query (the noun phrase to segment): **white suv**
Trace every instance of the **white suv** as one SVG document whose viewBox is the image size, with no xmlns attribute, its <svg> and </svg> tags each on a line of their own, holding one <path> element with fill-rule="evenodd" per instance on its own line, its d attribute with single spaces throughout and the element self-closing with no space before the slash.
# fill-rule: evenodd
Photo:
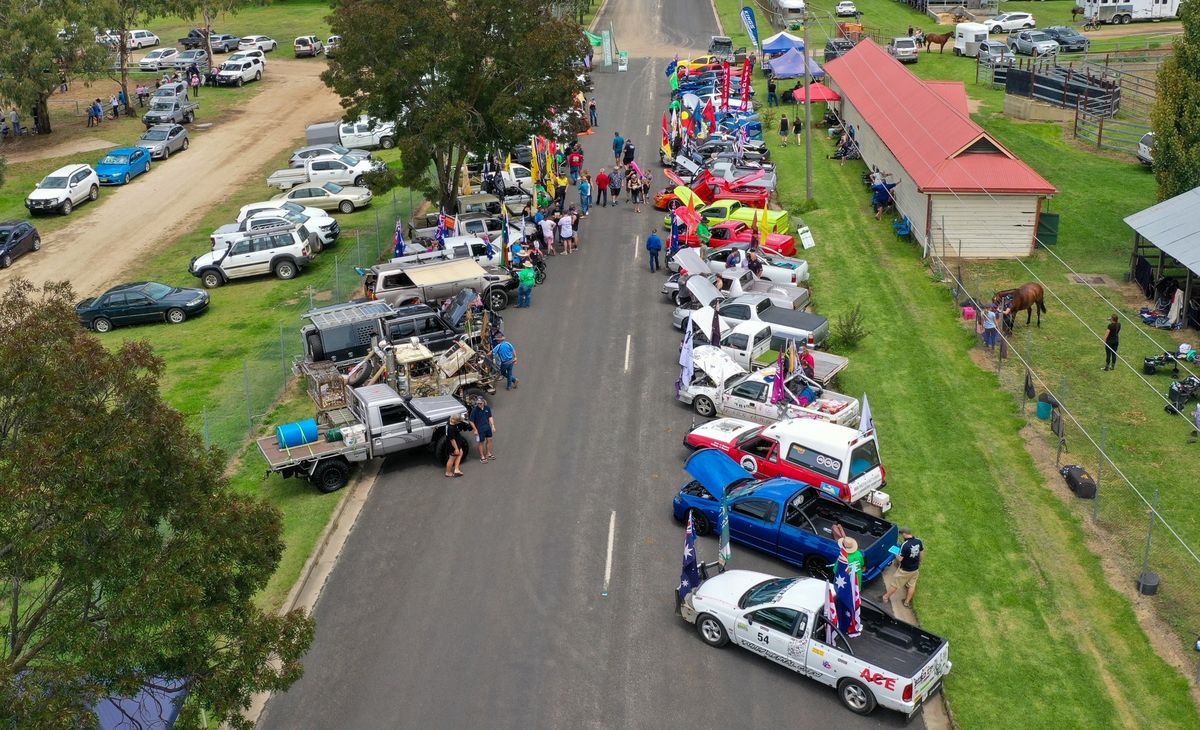
<svg viewBox="0 0 1200 730">
<path fill-rule="evenodd" d="M 75 164 L 63 167 L 53 172 L 36 185 L 36 189 L 26 198 L 25 205 L 32 214 L 57 211 L 65 215 L 69 214 L 76 205 L 86 200 L 96 200 L 99 196 L 99 180 L 96 172 L 87 164 Z"/>
<path fill-rule="evenodd" d="M 1017 30 L 1031 29 L 1036 27 L 1036 22 L 1032 13 L 1020 12 L 1008 12 L 996 16 L 985 22 L 990 33 L 1010 32 Z"/>
<path fill-rule="evenodd" d="M 335 243 L 340 235 L 340 224 L 324 211 L 319 211 L 318 215 L 313 216 L 280 208 L 256 210 L 238 224 L 238 228 L 246 228 L 252 231 L 282 226 L 297 225 L 302 226 L 308 231 L 315 234 L 318 244 L 314 247 L 314 253 L 319 253 L 323 248 Z"/>
<path fill-rule="evenodd" d="M 127 36 L 127 47 L 130 49 L 138 49 L 155 46 L 161 42 L 158 36 L 147 30 L 130 30 Z"/>
<path fill-rule="evenodd" d="M 190 273 L 199 278 L 206 288 L 218 287 L 233 279 L 269 274 L 285 280 L 294 278 L 312 257 L 312 248 L 309 239 L 312 234 L 303 226 L 289 225 L 249 232 L 241 239 L 232 242 L 225 250 L 211 251 L 194 258 L 189 266 Z"/>
<path fill-rule="evenodd" d="M 222 65 L 216 76 L 217 85 L 234 85 L 240 88 L 245 82 L 261 80 L 262 74 L 261 68 L 251 59 L 228 61 Z"/>
</svg>

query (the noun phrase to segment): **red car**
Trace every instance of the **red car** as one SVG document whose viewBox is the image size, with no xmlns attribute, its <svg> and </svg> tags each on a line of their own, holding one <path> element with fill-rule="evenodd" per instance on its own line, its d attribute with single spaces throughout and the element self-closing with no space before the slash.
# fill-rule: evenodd
<svg viewBox="0 0 1200 730">
<path fill-rule="evenodd" d="M 706 205 L 719 200 L 737 200 L 750 207 L 765 208 L 771 193 L 768 189 L 754 186 L 749 183 L 761 176 L 761 171 L 730 182 L 712 175 L 705 169 L 689 187 Z M 672 186 L 659 191 L 654 197 L 654 206 L 661 210 L 673 210 L 680 202 L 673 192 L 675 186 L 685 184 L 672 172 L 668 169 L 665 173 Z"/>
<path fill-rule="evenodd" d="M 719 223 L 710 228 L 711 236 L 708 246 L 712 248 L 716 248 L 732 242 L 748 243 L 752 241 L 755 234 L 745 222 L 731 220 Z M 784 234 L 772 233 L 768 234 L 767 242 L 763 247 L 766 251 L 787 257 L 794 257 L 796 252 L 796 244 L 793 236 Z M 698 247 L 702 245 L 694 233 L 688 232 L 680 234 L 680 242 L 690 247 Z"/>
</svg>

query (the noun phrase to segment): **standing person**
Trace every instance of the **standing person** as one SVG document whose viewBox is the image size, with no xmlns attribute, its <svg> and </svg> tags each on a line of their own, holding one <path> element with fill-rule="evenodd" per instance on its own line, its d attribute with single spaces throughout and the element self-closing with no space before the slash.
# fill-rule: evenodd
<svg viewBox="0 0 1200 730">
<path fill-rule="evenodd" d="M 59 77 L 60 85 L 60 93 L 67 93 L 68 89 L 68 81 L 67 77 L 65 73 L 60 73 Z"/>
<path fill-rule="evenodd" d="M 659 267 L 659 255 L 662 249 L 662 240 L 653 228 L 646 240 L 645 246 L 648 252 L 649 264 L 649 269 L 650 273 L 655 273 Z"/>
<path fill-rule="evenodd" d="M 644 189 L 640 175 L 631 167 L 627 173 L 628 187 L 630 194 L 631 203 L 634 207 L 634 213 L 642 213 L 641 206 L 643 201 Z"/>
<path fill-rule="evenodd" d="M 577 147 L 570 152 L 567 158 L 567 162 L 569 170 L 571 184 L 574 185 L 578 183 L 584 159 L 584 155 L 580 149 Z"/>
<path fill-rule="evenodd" d="M 618 132 L 614 132 L 614 136 L 612 142 L 612 146 L 614 157 L 614 165 L 620 166 L 621 162 L 621 158 L 625 145 L 625 140 Z"/>
<path fill-rule="evenodd" d="M 119 119 L 119 108 L 120 104 L 118 96 L 115 94 L 110 96 L 109 103 L 111 110 L 113 119 Z"/>
<path fill-rule="evenodd" d="M 635 159 L 636 151 L 634 143 L 630 140 L 625 143 L 622 159 L 622 163 L 627 167 L 633 163 Z"/>
<path fill-rule="evenodd" d="M 519 381 L 514 375 L 514 368 L 517 361 L 517 355 L 514 347 L 502 333 L 496 335 L 497 344 L 493 348 L 491 352 L 493 358 L 502 375 L 506 380 L 506 391 L 518 387 Z"/>
<path fill-rule="evenodd" d="M 911 607 L 919 575 L 919 571 L 924 552 L 923 542 L 919 539 L 915 538 L 911 529 L 906 527 L 901 527 L 900 533 L 903 539 L 899 552 L 900 561 L 892 577 L 892 583 L 883 595 L 883 603 L 887 604 L 893 594 L 902 588 L 906 589 L 906 595 L 902 602 L 905 607 Z"/>
<path fill-rule="evenodd" d="M 734 247 L 726 259 L 726 269 L 731 270 L 736 269 L 742 265 L 743 261 L 740 250 Z"/>
<path fill-rule="evenodd" d="M 1117 352 L 1119 345 L 1119 334 L 1121 327 L 1118 315 L 1113 314 L 1106 328 L 1106 333 L 1104 341 L 1105 349 L 1105 365 L 1103 369 L 1106 371 L 1114 370 L 1117 363 Z"/>
<path fill-rule="evenodd" d="M 998 320 L 999 314 L 997 306 L 994 302 L 983 314 L 983 339 L 985 347 L 989 349 L 994 349 L 997 340 L 998 330 Z"/>
<path fill-rule="evenodd" d="M 619 198 L 624 182 L 624 169 L 619 165 L 614 168 L 612 173 L 609 178 L 609 190 L 613 207 L 619 205 Z"/>
<path fill-rule="evenodd" d="M 563 212 L 566 208 L 566 196 L 569 179 L 566 176 L 558 175 L 555 180 L 556 186 L 554 197 L 554 201 L 558 210 Z"/>
<path fill-rule="evenodd" d="M 443 447 L 446 451 L 445 476 L 448 478 L 464 476 L 461 470 L 461 463 L 467 448 L 467 443 L 464 433 L 468 431 L 474 431 L 473 426 L 463 421 L 462 417 L 458 415 L 452 415 L 444 428 Z"/>
<path fill-rule="evenodd" d="M 190 78 L 190 84 L 194 98 L 199 98 L 199 89 L 201 85 L 200 81 L 201 81 L 199 73 L 193 73 Z"/>
<path fill-rule="evenodd" d="M 527 308 L 531 306 L 531 301 L 532 291 L 536 283 L 536 271 L 532 263 L 530 263 L 527 259 L 517 272 L 517 276 L 520 282 L 518 289 L 518 301 L 517 308 Z"/>
<path fill-rule="evenodd" d="M 21 134 L 20 117 L 17 107 L 14 105 L 10 112 L 9 119 L 14 137 Z"/>
<path fill-rule="evenodd" d="M 95 117 L 95 122 L 96 126 L 99 126 L 103 117 L 103 108 L 100 99 L 96 98 L 93 104 L 93 113 Z"/>
<path fill-rule="evenodd" d="M 794 119 L 792 125 L 792 129 L 795 137 L 795 141 L 797 146 L 801 145 L 802 139 L 803 124 L 800 116 L 798 114 Z"/>
<path fill-rule="evenodd" d="M 806 345 L 801 345 L 799 358 L 801 370 L 806 378 L 811 380 L 815 380 L 815 358 L 808 346 Z"/>
<path fill-rule="evenodd" d="M 779 132 L 782 146 L 787 147 L 790 130 L 790 126 L 786 114 L 781 114 Z"/>
<path fill-rule="evenodd" d="M 838 544 L 847 554 L 847 561 L 849 565 L 856 566 L 855 577 L 857 583 L 861 589 L 862 575 L 865 568 L 865 558 L 863 554 L 860 550 L 857 542 L 854 538 L 846 536 L 839 539 Z"/>
<path fill-rule="evenodd" d="M 597 102 L 594 96 L 590 100 L 588 106 L 589 118 L 590 126 L 594 128 L 598 126 Z"/>
<path fill-rule="evenodd" d="M 480 454 L 481 463 L 494 459 L 493 444 L 495 429 L 494 419 L 491 408 L 486 400 L 480 396 L 471 407 L 468 416 L 474 428 L 477 438 Z"/>
<path fill-rule="evenodd" d="M 573 237 L 572 241 L 574 249 L 577 253 L 581 246 L 581 215 L 574 204 L 569 206 L 568 215 L 570 217 L 573 230 Z"/>
<path fill-rule="evenodd" d="M 595 180 L 596 194 L 596 199 L 595 204 L 602 207 L 608 207 L 608 192 L 610 179 L 604 168 L 600 168 Z"/>
<path fill-rule="evenodd" d="M 574 220 L 572 215 L 568 212 L 563 214 L 558 221 L 559 233 L 562 242 L 564 255 L 569 255 L 574 249 Z"/>
<path fill-rule="evenodd" d="M 581 212 L 581 216 L 587 216 L 590 209 L 591 201 L 591 186 L 590 177 L 585 170 L 579 182 L 578 188 Z"/>
<path fill-rule="evenodd" d="M 770 108 L 778 105 L 777 84 L 775 77 L 773 75 L 768 79 L 767 88 L 767 103 Z"/>
<path fill-rule="evenodd" d="M 555 221 L 549 217 L 545 217 L 538 223 L 542 236 L 543 245 L 549 255 L 556 255 L 555 244 L 555 238 L 557 227 Z"/>
</svg>

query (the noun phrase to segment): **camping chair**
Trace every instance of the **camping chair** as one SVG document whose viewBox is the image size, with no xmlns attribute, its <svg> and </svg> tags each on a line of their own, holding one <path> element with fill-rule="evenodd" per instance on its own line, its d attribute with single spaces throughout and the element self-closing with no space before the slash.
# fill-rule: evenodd
<svg viewBox="0 0 1200 730">
<path fill-rule="evenodd" d="M 905 216 L 892 223 L 893 229 L 897 236 L 903 239 L 910 238 L 912 234 L 911 223 L 907 216 Z"/>
</svg>

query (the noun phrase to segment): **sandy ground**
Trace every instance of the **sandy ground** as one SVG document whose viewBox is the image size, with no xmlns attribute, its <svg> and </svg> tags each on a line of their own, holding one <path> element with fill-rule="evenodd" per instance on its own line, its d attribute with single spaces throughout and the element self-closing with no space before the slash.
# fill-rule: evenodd
<svg viewBox="0 0 1200 730">
<path fill-rule="evenodd" d="M 5 148 L 4 157 L 10 164 L 16 164 L 43 159 L 55 158 L 103 149 L 110 149 L 117 146 L 115 142 L 95 137 L 81 137 L 58 144 L 47 145 L 18 147 L 14 144 Z M 8 150 L 15 147 L 15 151 Z"/>
<path fill-rule="evenodd" d="M 1178 22 L 1169 22 L 1165 21 L 1157 23 L 1133 23 L 1126 25 L 1106 25 L 1097 30 L 1084 33 L 1089 39 L 1117 38 L 1131 36 L 1172 35 L 1182 33 L 1182 24 Z"/>
<path fill-rule="evenodd" d="M 152 171 L 127 186 L 101 189 L 101 200 L 112 198 L 101 207 L 85 202 L 71 215 L 78 219 L 62 229 L 43 236 L 43 249 L 0 275 L 0 286 L 18 275 L 38 284 L 52 280 L 69 280 L 80 297 L 96 294 L 119 282 L 123 274 L 194 226 L 209 209 L 227 199 L 231 191 L 249 183 L 261 183 L 264 200 L 273 192 L 258 179 L 262 166 L 302 135 L 307 124 L 336 118 L 342 112 L 337 97 L 327 90 L 318 77 L 325 64 L 274 58 L 262 83 L 267 86 L 250 105 L 204 131 L 194 129 L 190 150 L 154 164 Z"/>
</svg>

